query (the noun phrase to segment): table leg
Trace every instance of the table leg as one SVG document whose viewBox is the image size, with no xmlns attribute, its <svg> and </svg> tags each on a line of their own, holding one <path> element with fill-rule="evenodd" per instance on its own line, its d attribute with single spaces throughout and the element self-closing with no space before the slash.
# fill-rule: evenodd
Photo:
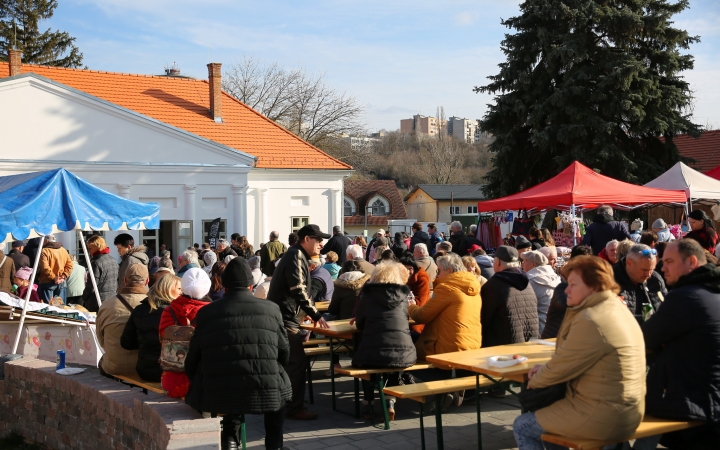
<svg viewBox="0 0 720 450">
<path fill-rule="evenodd" d="M 436 424 L 436 428 L 437 446 L 438 450 L 444 450 L 444 444 L 442 428 L 442 408 L 443 398 L 445 394 L 440 395 L 435 395 L 435 408 Z"/>
<path fill-rule="evenodd" d="M 476 402 L 477 424 L 477 432 L 478 446 L 478 450 L 482 450 L 482 442 L 481 419 L 481 402 L 479 380 L 479 374 L 476 374 L 476 381 L 475 396 Z"/>
<path fill-rule="evenodd" d="M 312 381 L 312 358 L 308 356 L 307 361 L 307 372 L 308 384 L 309 398 L 309 402 L 310 404 L 314 404 L 314 399 Z"/>
<path fill-rule="evenodd" d="M 420 405 L 420 422 L 421 442 L 421 446 L 422 450 L 425 450 L 425 445 L 424 424 L 424 417 L 423 419 L 424 412 L 423 403 L 421 400 Z"/>
<path fill-rule="evenodd" d="M 525 391 L 527 387 L 527 382 L 524 382 L 520 384 L 521 393 L 525 392 Z M 527 412 L 524 407 L 521 406 L 521 414 L 523 414 L 526 412 Z"/>
<path fill-rule="evenodd" d="M 384 430 L 390 430 L 389 418 L 387 409 L 387 405 L 385 403 L 384 384 L 383 373 L 378 374 L 378 385 L 381 405 L 382 407 L 384 419 Z"/>
<path fill-rule="evenodd" d="M 243 414 L 240 416 L 241 420 L 241 430 L 240 428 L 241 434 L 241 446 L 242 450 L 246 450 L 246 430 L 245 415 Z"/>
<path fill-rule="evenodd" d="M 330 357 L 330 364 L 331 380 L 332 402 L 332 407 L 333 411 L 337 411 L 336 404 L 336 393 L 335 389 L 334 370 L 334 366 L 333 362 L 334 358 L 333 337 L 329 335 Z"/>
</svg>

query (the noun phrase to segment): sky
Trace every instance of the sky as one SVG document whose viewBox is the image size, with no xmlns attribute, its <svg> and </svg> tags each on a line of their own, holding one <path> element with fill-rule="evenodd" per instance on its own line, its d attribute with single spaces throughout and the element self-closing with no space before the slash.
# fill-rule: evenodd
<svg viewBox="0 0 720 450">
<path fill-rule="evenodd" d="M 498 64 L 504 60 L 500 44 L 507 30 L 499 21 L 519 14 L 519 0 L 444 0 L 440 1 L 370 0 L 261 0 L 59 0 L 55 15 L 40 25 L 69 32 L 84 55 L 84 62 L 89 69 L 144 74 L 162 74 L 165 66 L 176 63 L 185 75 L 207 79 L 207 62 L 221 62 L 225 66 L 249 57 L 288 68 L 302 67 L 311 73 L 324 76 L 329 86 L 355 97 L 365 109 L 364 123 L 369 132 L 398 129 L 401 119 L 417 114 L 434 115 L 438 106 L 444 106 L 445 115 L 481 119 L 492 96 L 473 93 L 473 87 L 486 84 L 488 76 L 496 74 Z M 696 57 L 695 69 L 684 74 L 695 94 L 694 122 L 720 128 L 720 0 L 690 0 L 690 8 L 676 17 L 676 25 L 701 38 L 689 51 Z"/>
</svg>

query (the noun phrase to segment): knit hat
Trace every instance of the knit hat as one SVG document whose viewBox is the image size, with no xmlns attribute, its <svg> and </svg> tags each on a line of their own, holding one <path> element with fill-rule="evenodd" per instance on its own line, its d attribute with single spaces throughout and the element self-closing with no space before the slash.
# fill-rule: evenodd
<svg viewBox="0 0 720 450">
<path fill-rule="evenodd" d="M 25 280 L 29 280 L 31 276 L 33 271 L 30 267 L 21 267 L 21 268 L 17 270 L 14 276 L 14 277 Z"/>
<path fill-rule="evenodd" d="M 223 286 L 228 290 L 240 290 L 253 285 L 254 281 L 253 275 L 249 265 L 244 258 L 235 258 L 228 263 L 221 277 Z"/>
<path fill-rule="evenodd" d="M 515 244 L 516 249 L 520 250 L 521 249 L 533 247 L 530 241 L 525 237 L 521 235 L 516 237 L 516 246 Z"/>
<path fill-rule="evenodd" d="M 663 229 L 667 228 L 667 224 L 666 223 L 662 218 L 659 218 L 653 222 L 652 227 L 654 229 Z"/>
<path fill-rule="evenodd" d="M 183 294 L 194 299 L 201 299 L 207 295 L 211 286 L 211 282 L 207 273 L 203 270 L 199 268 L 190 268 L 182 276 L 181 285 Z"/>
<path fill-rule="evenodd" d="M 501 246 L 496 249 L 495 256 L 502 261 L 507 262 L 518 262 L 518 251 L 514 248 L 510 246 Z"/>
<path fill-rule="evenodd" d="M 148 268 L 143 264 L 132 264 L 127 268 L 123 277 L 129 282 L 125 283 L 129 285 L 136 284 L 144 284 L 148 280 L 149 276 Z"/>
<path fill-rule="evenodd" d="M 538 266 L 548 265 L 548 259 L 543 254 L 536 250 L 536 251 L 525 252 L 520 254 L 520 258 L 531 261 Z"/>
</svg>

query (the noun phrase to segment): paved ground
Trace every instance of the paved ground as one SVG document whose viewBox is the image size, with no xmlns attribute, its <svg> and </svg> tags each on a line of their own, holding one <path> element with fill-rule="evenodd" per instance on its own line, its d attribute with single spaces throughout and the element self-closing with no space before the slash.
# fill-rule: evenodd
<svg viewBox="0 0 720 450">
<path fill-rule="evenodd" d="M 332 411 L 330 381 L 323 374 L 328 368 L 328 361 L 317 361 L 313 375 L 315 399 L 315 405 L 308 405 L 308 410 L 319 413 L 319 419 L 312 421 L 285 421 L 285 446 L 294 450 L 354 450 L 361 449 L 384 450 L 403 450 L 420 449 L 419 403 L 401 399 L 396 405 L 396 419 L 391 423 L 391 430 L 382 430 L 380 425 L 373 427 L 370 422 L 354 418 L 353 384 L 351 378 L 338 378 L 336 385 L 338 392 L 338 409 L 346 413 Z M 512 395 L 500 400 L 482 396 L 481 409 L 483 450 L 517 449 L 512 431 L 512 422 L 520 413 L 519 405 Z M 477 450 L 476 405 L 451 406 L 443 418 L 443 429 L 445 448 L 449 450 Z M 264 430 L 261 416 L 248 416 L 247 436 L 249 449 L 264 449 Z M 425 414 L 425 436 L 427 449 L 436 449 L 435 416 Z"/>
</svg>

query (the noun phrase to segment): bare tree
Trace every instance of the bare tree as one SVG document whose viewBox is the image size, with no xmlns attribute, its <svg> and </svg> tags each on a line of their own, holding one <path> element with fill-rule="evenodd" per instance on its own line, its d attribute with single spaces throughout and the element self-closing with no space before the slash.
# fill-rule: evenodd
<svg viewBox="0 0 720 450">
<path fill-rule="evenodd" d="M 416 166 L 417 175 L 435 184 L 450 184 L 462 181 L 463 169 L 469 154 L 468 145 L 449 136 L 445 122 L 444 107 L 438 107 L 436 114 L 436 121 L 438 128 L 438 133 L 436 138 L 429 137 L 420 139 L 420 149 L 418 153 L 420 164 Z"/>
<path fill-rule="evenodd" d="M 256 59 L 245 57 L 241 61 L 234 63 L 226 72 L 223 78 L 223 89 L 254 109 L 315 146 L 321 146 L 330 142 L 331 138 L 345 134 L 351 135 L 363 132 L 364 128 L 361 122 L 363 108 L 354 97 L 326 86 L 324 75 L 310 75 L 302 68 L 286 70 L 277 64 L 263 65 Z"/>
</svg>

